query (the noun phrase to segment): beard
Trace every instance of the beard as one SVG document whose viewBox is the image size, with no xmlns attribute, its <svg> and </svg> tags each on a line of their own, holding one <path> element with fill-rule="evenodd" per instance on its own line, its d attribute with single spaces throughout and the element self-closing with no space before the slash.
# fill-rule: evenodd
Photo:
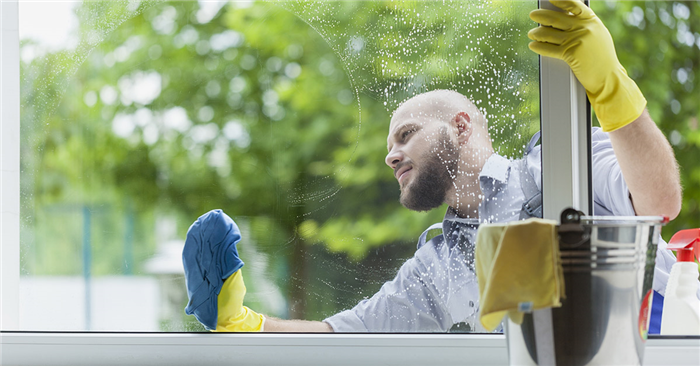
<svg viewBox="0 0 700 366">
<path fill-rule="evenodd" d="M 423 156 L 420 172 L 411 183 L 407 184 L 401 191 L 400 202 L 403 206 L 411 210 L 418 211 L 428 211 L 441 205 L 445 202 L 446 195 L 453 184 L 457 171 L 459 159 L 459 151 L 455 145 L 450 139 L 446 130 L 441 130 L 438 136 L 436 143 L 431 146 L 428 153 Z"/>
</svg>

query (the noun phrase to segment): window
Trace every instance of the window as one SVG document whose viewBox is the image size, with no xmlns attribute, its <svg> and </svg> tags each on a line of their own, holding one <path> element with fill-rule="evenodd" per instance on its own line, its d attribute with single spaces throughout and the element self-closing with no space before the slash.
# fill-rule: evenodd
<svg viewBox="0 0 700 366">
<path fill-rule="evenodd" d="M 186 230 L 199 215 L 220 207 L 240 225 L 244 239 L 239 246 L 248 291 L 246 305 L 269 316 L 320 320 L 349 308 L 378 291 L 414 253 L 417 238 L 430 224 L 441 221 L 447 206 L 420 214 L 400 206 L 398 184 L 384 161 L 391 114 L 405 99 L 433 89 L 452 89 L 467 95 L 483 112 L 497 153 L 518 160 L 531 136 L 539 129 L 538 57 L 527 50 L 526 31 L 531 25 L 526 15 L 537 2 L 294 2 L 174 2 L 154 3 L 70 2 L 20 2 L 21 132 L 20 330 L 186 331 L 205 329 L 182 311 L 187 303 L 181 256 Z M 417 130 L 414 137 L 433 145 L 429 132 Z M 474 316 L 459 328 L 474 329 Z M 60 24 L 43 32 L 42 22 Z"/>
<path fill-rule="evenodd" d="M 485 113 L 496 152 L 508 158 L 519 159 L 532 135 L 539 129 L 538 59 L 526 49 L 526 32 L 532 25 L 525 15 L 537 6 L 536 2 L 349 2 L 217 3 L 203 2 L 155 2 L 19 3 L 19 92 L 15 99 L 3 90 L 3 191 L 19 195 L 19 204 L 3 197 L 3 275 L 18 267 L 17 305 L 7 298 L 8 286 L 3 282 L 3 325 L 3 330 L 202 331 L 201 326 L 182 311 L 186 302 L 182 269 L 177 267 L 185 231 L 197 216 L 213 208 L 224 208 L 242 227 L 244 238 L 239 250 L 246 265 L 247 305 L 268 315 L 319 320 L 349 307 L 378 290 L 415 251 L 415 241 L 425 227 L 442 220 L 445 207 L 417 214 L 400 207 L 393 172 L 382 163 L 391 112 L 410 96 L 437 88 L 455 89 L 469 96 Z M 318 338 L 306 335 L 247 337 L 199 335 L 195 345 L 227 345 L 229 341 L 288 346 L 345 344 L 366 347 L 373 342 L 410 354 L 380 336 Z M 471 335 L 423 335 L 407 341 L 419 349 L 428 336 L 457 348 L 469 338 L 471 351 L 502 348 L 501 338 Z M 49 40 L 30 31 L 42 22 L 24 28 L 24 20 L 63 12 L 71 20 L 66 35 Z M 136 334 L 127 343 L 189 342 L 180 334 L 156 338 Z M 96 336 L 75 341 L 94 345 L 115 343 L 116 335 Z M 19 147 L 4 133 L 18 127 L 6 121 L 22 119 Z M 637 9 L 621 5 L 613 9 L 634 25 Z M 4 27 L 9 4 L 3 3 L 3 36 L 12 32 Z M 680 20 L 685 13 L 680 9 L 666 14 Z M 19 105 L 17 118 L 5 105 Z M 468 321 L 453 330 L 472 329 Z M 6 320 L 7 308 L 19 319 Z M 10 185 L 15 178 L 21 183 L 17 190 Z M 465 357 L 459 351 L 445 357 Z"/>
</svg>

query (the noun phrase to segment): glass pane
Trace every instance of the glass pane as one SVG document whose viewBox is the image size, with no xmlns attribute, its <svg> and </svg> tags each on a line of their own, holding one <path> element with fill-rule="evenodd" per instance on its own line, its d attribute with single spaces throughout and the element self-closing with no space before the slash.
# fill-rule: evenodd
<svg viewBox="0 0 700 366">
<path fill-rule="evenodd" d="M 280 318 L 323 320 L 372 297 L 413 258 L 420 234 L 432 224 L 442 221 L 449 204 L 460 208 L 459 214 L 478 222 L 517 219 L 524 199 L 520 186 L 501 194 L 493 186 L 508 166 L 521 163 L 531 137 L 539 130 L 538 57 L 527 49 L 527 31 L 535 25 L 527 17 L 537 1 L 385 1 L 195 2 L 88 1 L 84 2 L 20 2 L 21 70 L 21 328 L 25 330 L 202 331 L 206 328 L 183 311 L 188 301 L 181 255 L 189 226 L 203 213 L 220 208 L 238 223 L 243 239 L 237 247 L 243 261 L 247 293 L 244 304 L 258 312 Z M 392 328 L 369 331 L 475 331 L 476 297 L 471 301 L 450 302 L 450 320 L 436 327 L 390 312 Z M 464 284 L 451 278 L 450 265 L 455 263 L 467 272 L 473 263 L 469 234 L 431 274 L 446 297 Z M 387 135 L 394 153 L 400 150 L 412 173 L 387 157 Z M 420 194 L 410 188 L 419 177 L 434 178 Z M 394 169 L 405 173 L 405 197 L 401 200 Z M 493 161 L 491 171 L 481 171 L 492 152 L 505 159 Z M 459 146 L 457 131 L 466 126 L 470 136 Z M 390 135 L 390 129 L 410 120 L 412 127 Z M 430 297 L 412 299 L 437 306 Z M 413 150 L 408 150 L 408 135 L 414 134 Z M 428 240 L 441 233 L 437 230 L 428 233 Z"/>
</svg>

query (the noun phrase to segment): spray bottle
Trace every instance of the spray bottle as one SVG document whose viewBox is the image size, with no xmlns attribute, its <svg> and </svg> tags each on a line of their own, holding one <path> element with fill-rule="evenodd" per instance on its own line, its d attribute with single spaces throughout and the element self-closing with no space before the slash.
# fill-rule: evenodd
<svg viewBox="0 0 700 366">
<path fill-rule="evenodd" d="M 677 232 L 668 243 L 668 249 L 677 251 L 677 262 L 672 267 L 665 294 L 660 333 L 664 335 L 700 335 L 700 301 L 696 295 L 698 274 L 698 266 L 693 259 L 700 256 L 700 229 L 689 229 Z"/>
</svg>

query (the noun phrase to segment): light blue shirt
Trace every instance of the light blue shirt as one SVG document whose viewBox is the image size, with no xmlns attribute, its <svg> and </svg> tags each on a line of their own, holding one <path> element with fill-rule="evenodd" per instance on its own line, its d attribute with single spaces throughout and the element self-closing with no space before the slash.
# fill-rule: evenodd
<svg viewBox="0 0 700 366">
<path fill-rule="evenodd" d="M 353 308 L 339 313 L 324 320 L 337 332 L 447 332 L 455 323 L 466 322 L 473 329 L 480 330 L 480 324 L 476 319 L 478 307 L 478 287 L 473 264 L 474 243 L 479 222 L 502 222 L 518 220 L 526 198 L 520 182 L 522 177 L 534 177 L 536 186 L 541 189 L 541 146 L 535 146 L 525 158 L 526 164 L 519 160 L 510 160 L 495 154 L 488 159 L 479 176 L 480 187 L 484 196 L 478 208 L 479 219 L 465 219 L 457 217 L 453 209 L 448 209 L 443 222 L 432 226 L 421 235 L 414 257 L 405 262 L 394 279 L 385 283 L 379 291 L 369 299 L 363 300 Z M 592 131 L 591 148 L 593 163 L 594 215 L 634 216 L 635 212 L 630 199 L 630 194 L 614 154 L 608 134 L 597 128 Z M 672 264 L 676 262 L 673 254 L 666 249 L 666 243 L 660 239 L 657 254 L 653 288 L 663 296 Z M 442 233 L 426 243 L 426 236 L 429 230 L 442 228 Z M 519 169 L 526 166 L 530 175 L 521 175 Z"/>
</svg>

